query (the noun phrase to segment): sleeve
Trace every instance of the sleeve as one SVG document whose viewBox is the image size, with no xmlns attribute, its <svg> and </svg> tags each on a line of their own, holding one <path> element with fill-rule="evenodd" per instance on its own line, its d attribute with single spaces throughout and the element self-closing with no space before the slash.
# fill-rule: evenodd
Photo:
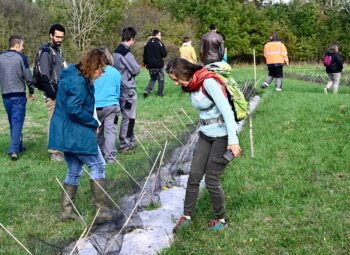
<svg viewBox="0 0 350 255">
<path fill-rule="evenodd" d="M 50 72 L 51 59 L 50 58 L 50 49 L 43 49 L 40 55 L 39 63 L 41 75 L 41 79 L 45 82 L 49 82 L 51 77 L 49 76 L 51 75 Z"/>
<path fill-rule="evenodd" d="M 166 48 L 164 44 L 160 42 L 160 49 L 162 58 L 165 58 L 167 56 L 167 52 Z"/>
<path fill-rule="evenodd" d="M 231 145 L 235 144 L 239 144 L 239 141 L 237 135 L 237 128 L 238 126 L 234 118 L 234 113 L 233 113 L 230 105 L 227 98 L 223 93 L 221 85 L 213 79 L 209 79 L 205 80 L 204 85 L 205 90 L 210 96 L 213 100 L 216 106 L 222 115 L 224 119 L 228 135 L 228 144 Z"/>
<path fill-rule="evenodd" d="M 284 61 L 284 63 L 288 65 L 289 63 L 288 55 L 287 50 L 284 44 L 282 42 L 281 47 L 281 51 Z"/>
<path fill-rule="evenodd" d="M 144 47 L 143 54 L 143 62 L 145 66 L 147 66 L 147 62 L 146 55 L 148 44 L 147 46 L 148 43 L 148 41 Z"/>
<path fill-rule="evenodd" d="M 73 121 L 85 126 L 95 129 L 99 126 L 97 121 L 90 112 L 85 109 L 84 106 L 82 98 L 85 98 L 87 91 L 82 91 L 82 89 L 78 86 L 72 86 L 67 93 L 67 110 L 69 118 Z M 66 87 L 64 86 L 60 86 L 60 90 L 62 87 Z"/>
<path fill-rule="evenodd" d="M 25 55 L 22 55 L 23 63 L 23 74 L 27 84 L 28 88 L 30 94 L 34 94 L 34 86 L 32 74 L 29 66 L 28 59 Z"/>
<path fill-rule="evenodd" d="M 139 74 L 141 70 L 141 67 L 137 62 L 133 54 L 129 53 L 127 54 L 126 54 L 124 58 L 125 62 L 126 63 L 124 63 L 126 67 L 132 75 L 133 76 L 135 76 Z"/>
<path fill-rule="evenodd" d="M 204 47 L 203 38 L 201 38 L 200 43 L 200 47 L 199 56 L 201 61 L 203 62 L 204 59 L 203 58 Z"/>
<path fill-rule="evenodd" d="M 197 62 L 197 58 L 196 53 L 193 47 L 192 48 L 192 59 L 194 64 L 198 63 Z"/>
</svg>

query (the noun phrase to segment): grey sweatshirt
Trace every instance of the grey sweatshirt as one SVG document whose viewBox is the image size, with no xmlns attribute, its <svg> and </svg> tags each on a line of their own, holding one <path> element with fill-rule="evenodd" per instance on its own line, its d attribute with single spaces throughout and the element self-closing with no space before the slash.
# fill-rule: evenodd
<svg viewBox="0 0 350 255">
<path fill-rule="evenodd" d="M 139 74 L 141 69 L 141 66 L 137 63 L 135 58 L 133 54 L 131 53 L 129 48 L 125 43 L 121 43 L 115 50 L 113 54 L 114 66 L 121 74 L 122 75 L 121 82 L 121 90 L 134 89 L 136 88 L 136 85 L 135 76 Z"/>
<path fill-rule="evenodd" d="M 14 50 L 9 50 L 0 54 L 0 82 L 1 92 L 4 97 L 9 97 L 14 96 L 25 95 L 26 89 L 25 83 L 27 82 L 28 89 L 30 94 L 34 94 L 34 88 L 32 76 L 29 66 L 27 57 L 23 54 Z"/>
</svg>

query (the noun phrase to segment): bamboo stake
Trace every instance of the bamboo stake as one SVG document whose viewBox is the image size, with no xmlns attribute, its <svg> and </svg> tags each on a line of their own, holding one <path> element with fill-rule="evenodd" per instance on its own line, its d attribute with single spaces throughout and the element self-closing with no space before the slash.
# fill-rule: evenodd
<svg viewBox="0 0 350 255">
<path fill-rule="evenodd" d="M 181 109 L 182 111 L 191 122 L 196 128 L 196 125 L 193 121 L 188 115 L 182 107 Z"/>
<path fill-rule="evenodd" d="M 164 157 L 166 148 L 167 147 L 167 143 L 168 141 L 166 140 L 163 151 L 160 161 L 159 160 L 159 165 L 155 180 L 154 186 L 152 190 L 152 194 L 154 194 L 156 185 L 160 171 L 162 161 Z"/>
<path fill-rule="evenodd" d="M 148 156 L 151 161 L 154 161 L 152 159 L 142 144 L 136 135 L 134 135 L 136 139 L 144 151 L 147 156 Z"/>
<path fill-rule="evenodd" d="M 80 213 L 79 212 L 75 205 L 66 191 L 63 186 L 60 182 L 56 176 L 56 181 L 57 181 L 61 188 L 62 189 L 69 200 L 77 214 L 83 223 L 84 223 L 85 227 L 87 227 L 87 224 Z"/>
<path fill-rule="evenodd" d="M 124 215 L 124 216 L 128 217 L 128 215 L 122 211 L 122 210 L 118 205 L 110 196 L 101 186 L 91 175 L 85 168 L 84 166 L 83 169 L 87 174 L 88 174 L 92 181 L 94 181 L 110 200 Z"/>
<path fill-rule="evenodd" d="M 69 255 L 72 255 L 76 248 L 77 248 L 78 244 L 84 235 L 87 230 L 87 229 L 86 227 L 76 243 L 71 252 Z"/>
<path fill-rule="evenodd" d="M 249 117 L 249 123 L 250 137 L 251 157 L 254 158 L 254 152 L 253 137 L 253 129 L 252 118 L 252 114 L 250 114 Z"/>
<path fill-rule="evenodd" d="M 95 221 L 100 211 L 100 208 L 98 208 L 93 220 L 90 225 L 87 232 L 86 231 L 85 237 L 87 237 L 90 232 L 91 229 L 94 224 Z"/>
<path fill-rule="evenodd" d="M 119 166 L 123 169 L 121 170 L 124 170 L 129 177 L 141 188 L 142 188 L 142 187 L 132 175 L 123 167 L 119 161 L 114 158 Z"/>
<path fill-rule="evenodd" d="M 145 129 L 148 133 L 152 139 L 160 148 L 161 149 L 163 148 L 161 146 L 154 137 L 149 130 L 145 128 Z"/>
<path fill-rule="evenodd" d="M 254 90 L 256 87 L 256 82 L 257 84 L 256 75 L 256 58 L 255 49 L 253 49 L 253 55 L 254 69 L 254 82 L 255 86 L 254 84 Z"/>
<path fill-rule="evenodd" d="M 131 218 L 138 206 L 138 205 L 142 199 L 142 198 L 144 194 L 143 192 L 140 198 L 136 203 L 132 211 L 124 224 L 117 234 L 117 235 L 113 237 L 111 244 L 104 250 L 103 255 L 107 254 L 107 253 L 112 245 L 112 244 L 116 239 L 117 241 L 117 239 L 121 233 L 128 224 Z"/>
<path fill-rule="evenodd" d="M 113 242 L 118 238 L 121 232 L 122 232 L 129 222 L 132 216 L 137 208 L 139 204 L 142 200 L 143 197 L 145 193 L 144 190 L 147 184 L 155 166 L 156 162 L 157 162 L 160 155 L 160 152 L 159 152 L 155 161 L 155 162 L 152 167 L 148 176 L 140 193 L 140 195 L 132 211 L 128 217 L 126 221 L 118 233 L 113 239 L 112 242 Z M 106 254 L 112 245 L 112 243 L 104 250 L 103 254 Z"/>
<path fill-rule="evenodd" d="M 184 127 L 189 134 L 191 132 L 189 131 L 184 123 L 180 117 L 175 110 L 173 110 L 176 116 L 180 121 L 181 123 Z"/>
<path fill-rule="evenodd" d="M 33 255 L 18 239 L 6 228 L 4 227 L 2 223 L 0 223 L 0 225 L 7 233 L 8 234 L 24 249 L 28 254 Z"/>
<path fill-rule="evenodd" d="M 183 146 L 184 144 L 179 140 L 175 134 L 173 134 L 173 133 L 162 121 L 161 123 L 173 137 Z"/>
</svg>

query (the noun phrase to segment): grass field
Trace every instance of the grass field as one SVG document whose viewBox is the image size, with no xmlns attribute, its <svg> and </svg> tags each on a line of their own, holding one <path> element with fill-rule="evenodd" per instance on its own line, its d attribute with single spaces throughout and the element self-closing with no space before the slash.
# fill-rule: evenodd
<svg viewBox="0 0 350 255">
<path fill-rule="evenodd" d="M 278 94 L 271 87 L 263 93 L 262 101 L 253 117 L 254 131 L 255 159 L 250 159 L 249 135 L 247 127 L 239 136 L 244 156 L 233 161 L 225 171 L 223 185 L 226 193 L 227 213 L 229 227 L 223 232 L 214 234 L 206 232 L 206 226 L 212 216 L 208 194 L 204 192 L 200 200 L 189 231 L 178 234 L 173 247 L 162 253 L 167 254 L 350 254 L 350 218 L 349 191 L 350 181 L 349 170 L 350 164 L 349 127 L 350 113 L 349 88 L 342 87 L 338 96 L 323 95 L 322 87 L 314 83 L 285 79 L 283 92 Z M 63 181 L 66 169 L 64 163 L 51 162 L 47 151 L 47 111 L 42 97 L 37 94 L 37 100 L 28 103 L 24 134 L 24 144 L 27 149 L 17 162 L 10 161 L 6 153 L 9 140 L 9 129 L 4 108 L 0 106 L 0 222 L 6 227 L 35 254 L 57 254 L 61 248 L 79 237 L 85 227 L 79 222 L 61 223 L 58 219 L 60 210 L 59 201 L 61 192 L 55 178 Z M 162 146 L 169 139 L 170 144 L 167 154 L 178 144 L 169 132 L 162 126 L 162 122 L 183 141 L 185 129 L 178 118 L 182 119 L 187 127 L 191 127 L 191 121 L 179 110 L 183 107 L 192 120 L 197 120 L 197 112 L 191 108 L 187 94 L 180 94 L 180 89 L 167 80 L 165 98 L 157 98 L 154 94 L 146 99 L 141 98 L 148 79 L 146 70 L 138 78 L 138 111 L 136 134 L 152 159 L 160 149 L 151 136 Z M 134 190 L 136 186 L 117 165 L 108 165 L 106 171 L 109 182 L 108 191 L 117 201 L 125 194 Z M 148 172 L 152 163 L 139 145 L 134 154 L 119 156 L 120 162 L 140 181 Z M 88 176 L 84 174 L 76 201 L 78 207 L 88 222 L 92 220 L 95 212 L 91 200 Z M 0 230 L 0 254 L 26 254 L 4 231 Z M 236 80 L 254 80 L 252 67 L 240 67 L 235 69 Z M 265 79 L 265 68 L 259 66 L 257 77 Z"/>
</svg>

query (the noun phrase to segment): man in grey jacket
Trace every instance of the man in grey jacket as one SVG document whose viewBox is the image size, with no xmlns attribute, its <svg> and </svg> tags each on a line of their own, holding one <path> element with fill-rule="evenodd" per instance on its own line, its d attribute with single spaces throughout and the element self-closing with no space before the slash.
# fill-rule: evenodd
<svg viewBox="0 0 350 255">
<path fill-rule="evenodd" d="M 132 27 L 128 27 L 123 29 L 122 34 L 122 41 L 119 45 L 115 50 L 113 54 L 114 65 L 117 70 L 121 73 L 120 104 L 122 118 L 119 137 L 120 141 L 120 152 L 124 153 L 134 148 L 135 144 L 135 139 L 133 131 L 134 129 L 136 114 L 136 105 L 137 101 L 136 84 L 135 78 L 140 72 L 140 66 L 137 62 L 133 54 L 131 53 L 130 48 L 135 42 L 136 31 Z"/>
<path fill-rule="evenodd" d="M 26 97 L 26 81 L 29 91 L 29 99 L 34 101 L 34 88 L 33 81 L 29 66 L 27 57 L 23 54 L 22 55 L 24 41 L 23 37 L 15 35 L 9 38 L 9 50 L 0 54 L 0 84 L 3 102 L 5 108 L 8 116 L 8 120 L 10 125 L 11 139 L 9 150 L 10 159 L 14 161 L 18 159 L 18 154 L 23 150 L 22 143 L 22 130 L 25 118 L 27 98 Z"/>
<path fill-rule="evenodd" d="M 206 65 L 215 62 L 222 61 L 224 54 L 224 42 L 223 38 L 219 33 L 218 35 L 217 30 L 215 24 L 211 24 L 209 27 L 209 32 L 208 32 L 202 36 L 200 43 L 200 58 L 203 64 Z"/>
</svg>

